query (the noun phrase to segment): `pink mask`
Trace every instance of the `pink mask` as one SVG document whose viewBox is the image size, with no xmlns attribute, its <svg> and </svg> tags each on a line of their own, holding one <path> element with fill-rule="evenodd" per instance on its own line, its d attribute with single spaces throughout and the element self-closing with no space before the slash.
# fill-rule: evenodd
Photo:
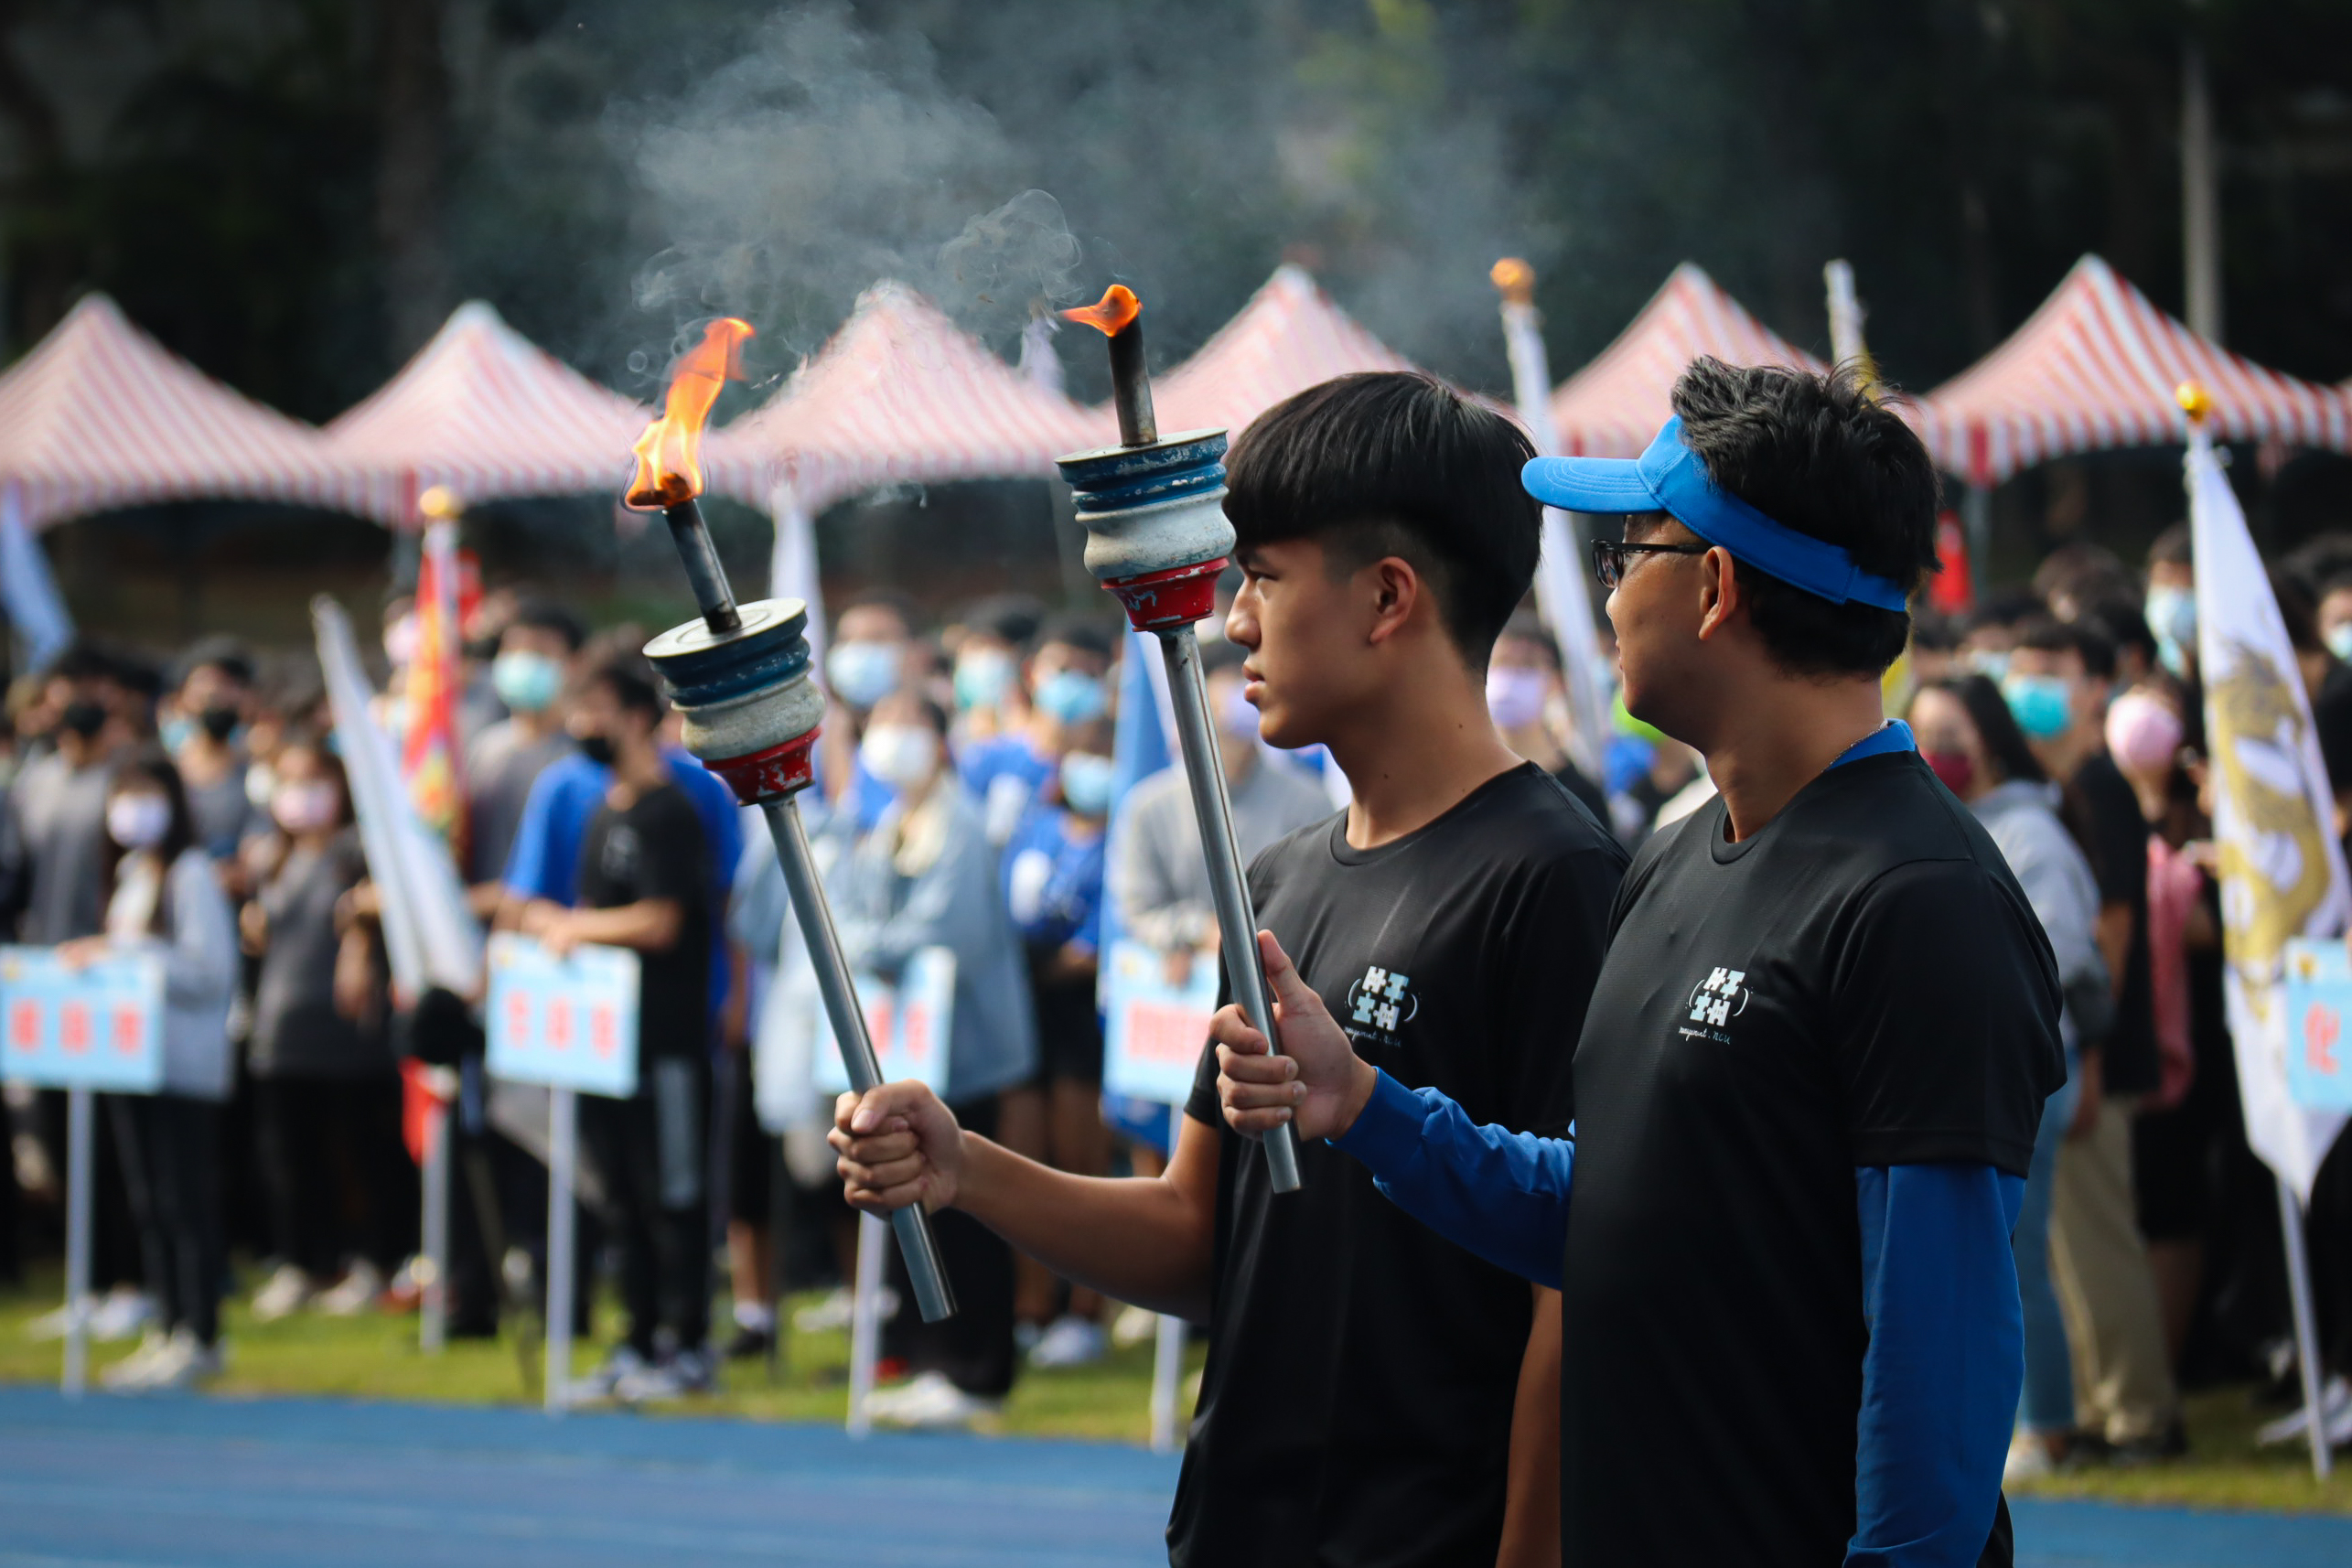
<svg viewBox="0 0 2352 1568">
<path fill-rule="evenodd" d="M 2169 768 L 2186 738 L 2182 722 L 2167 704 L 2143 693 L 2132 692 L 2116 700 L 2110 706 L 2105 721 L 2105 736 L 2110 752 L 2120 765 L 2145 772 Z"/>
</svg>

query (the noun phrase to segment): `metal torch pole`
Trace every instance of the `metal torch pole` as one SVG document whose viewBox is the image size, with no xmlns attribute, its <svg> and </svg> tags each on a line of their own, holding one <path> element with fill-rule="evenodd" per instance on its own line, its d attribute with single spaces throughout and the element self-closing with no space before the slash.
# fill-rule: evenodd
<svg viewBox="0 0 2352 1568">
<path fill-rule="evenodd" d="M 555 1087 L 550 1090 L 550 1198 L 544 1305 L 544 1409 L 552 1415 L 562 1415 L 571 1403 L 574 1318 L 575 1315 L 577 1094 L 572 1088 Z"/>
<path fill-rule="evenodd" d="M 882 1083 L 880 1067 L 831 915 L 795 799 L 788 796 L 761 801 L 789 896 L 852 1087 L 862 1095 Z M 928 1216 L 918 1204 L 893 1212 L 890 1218 L 923 1320 L 933 1323 L 954 1315 L 956 1307 Z"/>
<path fill-rule="evenodd" d="M 61 1391 L 69 1399 L 79 1399 L 86 1389 L 88 1373 L 91 1267 L 93 1205 L 94 1090 L 83 1084 L 68 1088 L 67 1173 L 67 1328 Z"/>
<path fill-rule="evenodd" d="M 1220 757 L 1209 719 L 1202 663 L 1194 627 L 1187 623 L 1157 632 L 1165 660 L 1173 710 L 1202 842 L 1227 972 L 1246 1019 L 1271 1043 L 1276 1042 L 1268 988 L 1256 941 L 1257 923 L 1240 863 Z M 1264 1133 L 1262 1141 L 1273 1192 L 1295 1192 L 1301 1184 L 1294 1130 L 1284 1123 Z"/>
</svg>

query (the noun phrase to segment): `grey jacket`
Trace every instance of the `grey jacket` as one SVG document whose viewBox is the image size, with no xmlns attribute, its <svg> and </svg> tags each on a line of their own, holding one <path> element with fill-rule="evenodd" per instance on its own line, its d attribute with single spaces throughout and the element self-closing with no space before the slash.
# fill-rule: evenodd
<svg viewBox="0 0 2352 1568">
<path fill-rule="evenodd" d="M 2110 977 L 2095 937 L 2100 896 L 2087 857 L 2057 815 L 2057 786 L 2014 779 L 1998 786 L 1972 803 L 1972 809 L 2002 853 L 2044 928 L 2056 958 L 2063 994 L 2068 999 L 2061 1019 L 2062 1035 L 2069 1053 L 2080 1046 L 2077 997 L 2105 995 Z"/>
<path fill-rule="evenodd" d="M 1116 813 L 1105 892 L 1113 900 L 1120 924 L 1133 940 L 1161 950 L 1197 947 L 1216 929 L 1209 886 L 1188 785 L 1181 766 L 1170 767 L 1138 782 Z M 1319 779 L 1286 758 L 1262 754 L 1254 770 L 1230 794 L 1236 835 L 1244 867 L 1270 845 L 1299 828 L 1329 818 L 1335 810 Z"/>
<path fill-rule="evenodd" d="M 230 1099 L 235 1072 L 227 1020 L 242 967 L 233 915 L 209 857 L 193 847 L 180 854 L 166 871 L 163 893 L 167 908 L 165 934 L 117 946 L 156 953 L 164 961 L 165 1012 L 162 1030 L 163 1092 L 215 1101 Z"/>
</svg>

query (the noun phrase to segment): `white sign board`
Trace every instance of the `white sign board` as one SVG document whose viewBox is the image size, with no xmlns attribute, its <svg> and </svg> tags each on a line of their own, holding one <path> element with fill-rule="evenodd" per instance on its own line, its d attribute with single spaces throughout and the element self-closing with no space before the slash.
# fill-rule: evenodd
<svg viewBox="0 0 2352 1568">
<path fill-rule="evenodd" d="M 112 1092 L 153 1093 L 163 1082 L 162 1026 L 165 1005 L 165 978 L 162 959 L 149 952 L 110 956 L 77 968 L 62 962 L 49 947 L 0 946 L 0 1078 L 53 1088 L 85 1088 Z"/>
<path fill-rule="evenodd" d="M 1182 1105 L 1189 1099 L 1219 994 L 1220 966 L 1215 959 L 1194 956 L 1182 984 L 1170 983 L 1167 960 L 1160 950 L 1137 942 L 1113 942 L 1107 958 L 1105 1090 L 1169 1105 Z"/>
<path fill-rule="evenodd" d="M 558 961 L 535 940 L 511 931 L 493 935 L 489 945 L 489 988 L 486 1019 L 488 1071 L 496 1078 L 618 1098 L 632 1096 L 637 1088 L 640 968 L 639 954 L 628 949 L 584 944 Z"/>
</svg>

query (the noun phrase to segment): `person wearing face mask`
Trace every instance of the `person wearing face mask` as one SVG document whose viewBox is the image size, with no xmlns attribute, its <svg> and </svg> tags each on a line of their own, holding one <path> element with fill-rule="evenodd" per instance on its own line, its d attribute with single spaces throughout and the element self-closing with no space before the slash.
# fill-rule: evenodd
<svg viewBox="0 0 2352 1568">
<path fill-rule="evenodd" d="M 1019 650 L 1036 633 L 1043 615 L 1036 602 L 1018 596 L 1000 596 L 975 604 L 963 613 L 951 644 L 954 653 L 950 680 L 955 714 L 953 738 L 958 754 L 973 745 L 994 739 L 1018 723 L 1023 714 Z"/>
<path fill-rule="evenodd" d="M 224 867 L 234 865 L 237 848 L 247 834 L 263 827 L 247 795 L 242 728 L 252 699 L 255 671 L 250 654 L 232 639 L 207 638 L 182 655 L 169 703 L 172 712 L 160 726 L 162 739 L 183 777 L 201 847 Z"/>
<path fill-rule="evenodd" d="M 2149 824 L 2136 794 L 2106 751 L 2105 717 L 2115 669 L 2113 645 L 2087 625 L 2038 620 L 2021 626 L 2001 691 L 2038 760 L 2075 800 L 2100 900 L 2097 929 L 2114 1005 L 2105 1031 L 2085 1030 L 2079 1047 L 2078 1100 L 2073 1127 L 2060 1151 L 2052 1222 L 2053 1249 L 2061 1289 L 2072 1301 L 2082 1425 L 2095 1449 L 2138 1458 L 2182 1451 L 2178 1400 L 2154 1300 L 2146 1245 L 2140 1231 L 2132 1152 L 2133 1120 L 2141 1100 L 2159 1088 L 2159 1065 L 2153 1014 L 2147 894 Z"/>
<path fill-rule="evenodd" d="M 277 752 L 270 813 L 282 844 L 274 869 L 239 916 L 245 951 L 260 961 L 246 1065 L 252 1082 L 257 1161 L 263 1189 L 270 1251 L 278 1262 L 251 1304 L 256 1320 L 272 1321 L 312 1304 L 332 1316 L 351 1316 L 372 1305 L 413 1240 L 417 1221 L 418 1178 L 401 1144 L 401 1091 L 390 1047 L 338 996 L 338 967 L 347 962 L 337 903 L 367 875 L 340 764 L 317 736 L 291 736 Z"/>
<path fill-rule="evenodd" d="M 2099 897 L 2088 858 L 2059 815 L 2062 800 L 1994 683 L 1981 674 L 1924 684 L 1913 700 L 1909 716 L 1925 760 L 1941 782 L 1971 808 L 1999 848 L 2048 938 L 2064 995 L 2060 1024 L 2068 1079 L 2044 1105 L 2013 1240 L 2024 1326 L 2025 1380 L 2003 1480 L 2012 1482 L 2047 1473 L 2069 1455 L 2075 1426 L 2075 1391 L 2067 1322 L 2052 1279 L 2049 1228 L 2059 1148 L 2074 1117 L 2079 1055 L 2086 1022 L 2095 1030 L 2110 1008 L 2106 968 L 2095 940 Z"/>
<path fill-rule="evenodd" d="M 1025 945 L 1037 1026 L 1046 1122 L 1045 1155 L 1054 1168 L 1083 1176 L 1102 1176 L 1109 1168 L 1109 1135 L 1101 1112 L 1103 1037 L 1098 1004 L 1106 831 L 1115 772 L 1111 725 L 1101 719 L 1070 728 L 1057 777 L 1030 806 L 1004 850 L 1005 900 Z M 1101 1294 L 1079 1285 L 1069 1288 L 1066 1311 L 1054 1315 L 1059 1283 L 1042 1266 L 1022 1260 L 1017 1315 L 1025 1328 L 1039 1335 L 1028 1351 L 1033 1364 L 1055 1368 L 1099 1360 L 1106 1347 Z"/>
<path fill-rule="evenodd" d="M 1025 671 L 1029 713 L 1017 727 L 992 741 L 966 748 L 958 760 L 963 783 L 981 800 L 989 842 L 1002 846 L 1007 842 L 1035 797 L 1055 778 L 1072 732 L 1105 717 L 1110 713 L 1112 643 L 1098 623 L 1065 617 L 1047 624 Z"/>
<path fill-rule="evenodd" d="M 2157 643 L 2160 663 L 2176 680 L 2195 682 L 2197 663 L 2196 587 L 2191 532 L 2187 523 L 2181 521 L 2164 531 L 2151 545 L 2148 557 L 2144 616 Z"/>
<path fill-rule="evenodd" d="M 219 1183 L 219 1120 L 235 1076 L 227 1017 L 240 971 L 234 921 L 210 861 L 195 843 L 193 823 L 177 771 L 158 747 L 125 757 L 113 770 L 106 800 L 102 933 L 60 944 L 59 958 L 72 965 L 113 953 L 145 952 L 161 958 L 165 977 L 161 1090 L 155 1094 L 107 1098 L 148 1283 L 157 1300 L 157 1321 L 139 1348 L 104 1374 L 107 1386 L 125 1390 L 186 1389 L 220 1373 L 220 1297 L 227 1276 Z"/>
<path fill-rule="evenodd" d="M 585 638 L 584 627 L 568 608 L 552 600 L 529 597 L 519 604 L 502 629 L 490 665 L 491 684 L 508 716 L 476 734 L 465 749 L 464 770 L 468 793 L 467 877 L 478 910 L 491 914 L 499 900 L 499 880 L 513 845 L 533 783 L 544 769 L 569 753 L 573 746 L 564 728 L 561 699 L 572 663 Z"/>
<path fill-rule="evenodd" d="M 1573 763 L 1553 726 L 1556 715 L 1564 715 L 1564 693 L 1557 648 L 1541 624 L 1530 617 L 1518 616 L 1504 628 L 1489 660 L 1486 682 L 1488 708 L 1499 734 L 1515 753 L 1552 773 L 1601 821 L 1607 821 L 1606 795 Z"/>
<path fill-rule="evenodd" d="M 861 744 L 862 762 L 893 789 L 894 801 L 875 828 L 860 833 L 837 815 L 826 831 L 851 840 L 826 879 L 851 969 L 892 980 L 915 951 L 944 946 L 957 961 L 945 1099 L 961 1115 L 998 1129 L 1008 1109 L 1034 1119 L 1034 1090 L 1039 1044 L 1021 941 L 1006 909 L 996 850 L 983 833 L 979 804 L 960 784 L 945 753 L 949 717 L 935 704 L 913 692 L 899 692 L 876 704 Z M 997 1411 L 1015 1379 L 1015 1272 L 1011 1249 L 967 1216 L 942 1213 L 934 1219 L 942 1259 L 959 1297 L 959 1315 L 932 1326 L 902 1310 L 885 1327 L 883 1355 L 905 1360 L 911 1379 L 873 1395 L 867 1408 L 875 1421 L 917 1427 L 965 1427 Z M 784 983 L 814 996 L 805 954 L 794 944 Z M 913 1297 L 894 1249 L 889 1283 L 901 1300 Z"/>
<path fill-rule="evenodd" d="M 917 661 L 913 606 L 901 596 L 886 590 L 865 594 L 842 609 L 832 625 L 832 642 L 824 651 L 822 685 L 840 711 L 827 719 L 827 735 L 847 744 L 819 743 L 816 760 L 820 784 L 831 807 L 847 811 L 861 829 L 873 827 L 891 801 L 890 789 L 864 766 L 856 745 L 870 711 L 883 698 L 910 684 Z"/>
</svg>

